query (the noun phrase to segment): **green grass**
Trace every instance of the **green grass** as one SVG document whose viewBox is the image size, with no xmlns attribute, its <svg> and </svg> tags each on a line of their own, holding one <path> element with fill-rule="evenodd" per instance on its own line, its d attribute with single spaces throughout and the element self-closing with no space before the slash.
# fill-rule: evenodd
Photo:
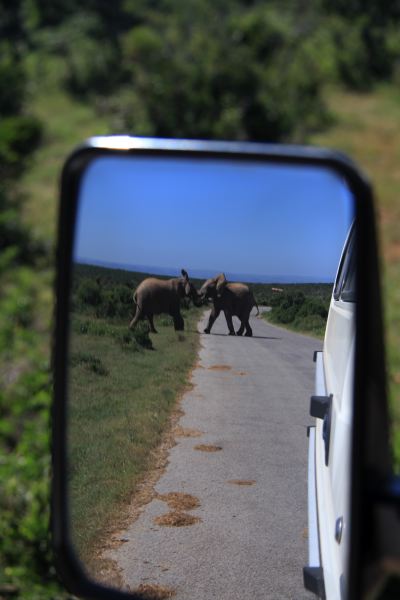
<svg viewBox="0 0 400 600">
<path fill-rule="evenodd" d="M 102 536 L 128 503 L 137 484 L 151 466 L 154 459 L 153 451 L 158 446 L 171 414 L 177 405 L 177 400 L 188 384 L 190 370 L 194 365 L 200 339 L 194 327 L 201 313 L 198 308 L 184 312 L 185 332 L 176 332 L 168 318 L 162 315 L 154 320 L 159 334 L 151 334 L 152 348 L 146 348 L 141 344 L 129 344 L 128 319 L 114 319 L 112 323 L 86 315 L 75 314 L 70 357 L 68 439 L 69 448 L 71 516 L 73 541 L 85 565 L 96 572 L 95 551 Z M 138 323 L 139 330 L 147 330 L 147 323 Z"/>
</svg>

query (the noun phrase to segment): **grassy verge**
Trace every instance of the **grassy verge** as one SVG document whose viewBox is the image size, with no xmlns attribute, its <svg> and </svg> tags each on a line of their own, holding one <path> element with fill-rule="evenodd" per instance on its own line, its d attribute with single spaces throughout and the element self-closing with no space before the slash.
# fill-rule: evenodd
<svg viewBox="0 0 400 600">
<path fill-rule="evenodd" d="M 158 334 L 147 335 L 147 324 L 141 323 L 134 335 L 128 332 L 126 318 L 103 319 L 74 313 L 70 355 L 69 412 L 69 443 L 71 518 L 74 543 L 84 564 L 92 568 L 98 541 L 128 503 L 137 484 L 152 465 L 154 449 L 158 446 L 171 414 L 177 406 L 177 399 L 188 385 L 189 373 L 195 362 L 199 341 L 195 326 L 201 314 L 199 309 L 184 311 L 185 332 L 175 332 L 170 317 L 160 316 L 155 322 Z"/>
</svg>

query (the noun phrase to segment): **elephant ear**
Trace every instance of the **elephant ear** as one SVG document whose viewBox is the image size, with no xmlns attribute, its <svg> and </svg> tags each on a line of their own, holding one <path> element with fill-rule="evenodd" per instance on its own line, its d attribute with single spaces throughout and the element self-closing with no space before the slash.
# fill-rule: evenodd
<svg viewBox="0 0 400 600">
<path fill-rule="evenodd" d="M 217 297 L 221 297 L 224 291 L 227 281 L 224 273 L 221 273 L 220 275 L 216 277 L 216 291 Z"/>
<path fill-rule="evenodd" d="M 191 291 L 191 285 L 189 279 L 188 273 L 183 268 L 181 271 L 182 276 L 184 280 L 184 292 L 185 296 L 189 296 Z"/>
</svg>

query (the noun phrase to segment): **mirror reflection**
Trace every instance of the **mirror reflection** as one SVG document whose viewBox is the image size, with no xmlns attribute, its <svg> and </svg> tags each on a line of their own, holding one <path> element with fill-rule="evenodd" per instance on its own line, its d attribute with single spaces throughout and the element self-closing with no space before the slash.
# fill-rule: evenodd
<svg viewBox="0 0 400 600">
<path fill-rule="evenodd" d="M 307 470 L 308 450 L 307 427 L 316 423 L 310 412 L 310 396 L 315 394 L 314 352 L 321 350 L 338 267 L 354 216 L 353 197 L 338 175 L 324 168 L 221 159 L 157 157 L 105 157 L 94 160 L 87 170 L 80 191 L 73 259 L 73 281 L 70 313 L 68 429 L 69 502 L 73 548 L 92 579 L 120 589 L 142 592 L 143 598 L 313 598 L 304 588 L 302 569 L 308 563 Z M 344 485 L 331 496 L 343 513 L 348 491 Z M 332 474 L 339 455 L 331 452 Z"/>
</svg>

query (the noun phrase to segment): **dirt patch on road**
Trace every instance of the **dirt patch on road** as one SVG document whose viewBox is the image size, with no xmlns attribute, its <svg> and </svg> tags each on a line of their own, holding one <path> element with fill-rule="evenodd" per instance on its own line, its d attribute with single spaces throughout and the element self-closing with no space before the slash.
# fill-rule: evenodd
<svg viewBox="0 0 400 600">
<path fill-rule="evenodd" d="M 190 438 L 195 437 L 199 437 L 203 435 L 203 432 L 200 431 L 195 429 L 188 428 L 184 428 L 181 426 L 177 426 L 174 430 L 173 432 L 174 436 L 179 437 L 185 437 Z"/>
<path fill-rule="evenodd" d="M 201 519 L 192 515 L 179 511 L 170 511 L 172 512 L 156 517 L 153 522 L 158 525 L 170 527 L 179 527 L 188 526 L 192 525 L 201 521 Z"/>
<path fill-rule="evenodd" d="M 164 494 L 159 494 L 157 497 L 158 499 L 167 503 L 169 508 L 180 511 L 183 510 L 191 510 L 200 507 L 200 501 L 196 497 L 186 493 L 176 492 L 171 492 Z"/>
<path fill-rule="evenodd" d="M 243 376 L 249 374 L 245 371 L 234 371 L 231 366 L 222 364 L 220 365 L 215 365 L 208 367 L 208 370 L 220 372 L 230 372 L 234 375 Z"/>
<path fill-rule="evenodd" d="M 221 446 L 213 445 L 209 445 L 201 444 L 196 446 L 195 445 L 194 449 L 199 451 L 206 452 L 217 452 L 222 450 L 222 448 Z"/>
<path fill-rule="evenodd" d="M 240 486 L 251 486 L 255 484 L 257 482 L 254 480 L 247 480 L 235 479 L 233 480 L 228 480 L 227 483 Z"/>
<path fill-rule="evenodd" d="M 175 590 L 154 584 L 141 584 L 136 590 L 130 590 L 137 594 L 140 594 L 143 600 L 165 600 L 173 597 L 177 594 Z"/>
</svg>

